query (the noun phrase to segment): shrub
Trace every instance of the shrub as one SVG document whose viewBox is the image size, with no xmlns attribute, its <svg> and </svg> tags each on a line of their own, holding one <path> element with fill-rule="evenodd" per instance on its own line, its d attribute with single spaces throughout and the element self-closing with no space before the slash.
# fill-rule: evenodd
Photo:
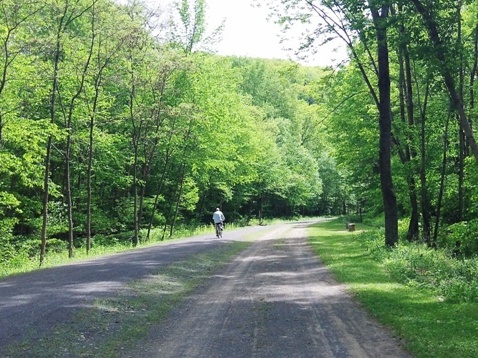
<svg viewBox="0 0 478 358">
<path fill-rule="evenodd" d="M 0 252 L 0 264 L 4 264 L 10 261 L 14 258 L 17 253 L 17 251 L 13 245 L 7 239 L 6 241 L 2 243 L 2 249 Z"/>
<path fill-rule="evenodd" d="M 365 232 L 357 236 L 376 260 L 384 264 L 388 271 L 397 281 L 419 287 L 425 287 L 433 290 L 444 299 L 455 302 L 478 302 L 478 267 L 478 258 L 460 259 L 453 255 L 446 249 L 434 249 L 420 243 L 402 242 L 392 249 L 386 248 L 384 244 L 383 230 L 375 230 L 373 231 Z"/>
<path fill-rule="evenodd" d="M 469 258 L 478 254 L 478 219 L 461 222 L 451 225 L 442 231 L 438 239 L 438 245 L 448 250 L 456 256 L 464 258 Z"/>
<path fill-rule="evenodd" d="M 119 244 L 120 240 L 114 235 L 110 235 L 96 234 L 91 240 L 91 245 L 94 246 L 99 246 L 106 247 L 113 246 Z"/>
<path fill-rule="evenodd" d="M 365 215 L 364 217 L 363 215 L 362 222 L 365 224 L 372 227 L 379 228 L 384 228 L 384 217 L 382 216 L 377 216 Z"/>
<path fill-rule="evenodd" d="M 46 246 L 45 248 L 47 253 L 50 252 L 60 253 L 68 249 L 68 243 L 64 241 L 54 238 L 46 240 Z"/>
<path fill-rule="evenodd" d="M 384 245 L 385 239 L 385 234 L 384 229 L 378 229 L 370 231 L 363 232 L 357 235 L 357 238 L 364 244 L 367 249 L 377 261 L 383 261 L 389 254 L 390 248 L 388 248 Z"/>
</svg>

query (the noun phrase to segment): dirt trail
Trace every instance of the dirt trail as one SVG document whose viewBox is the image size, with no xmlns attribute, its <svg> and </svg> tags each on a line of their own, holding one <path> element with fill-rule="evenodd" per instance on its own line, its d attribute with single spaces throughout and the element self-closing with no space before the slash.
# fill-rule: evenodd
<svg viewBox="0 0 478 358">
<path fill-rule="evenodd" d="M 337 283 L 308 247 L 305 237 L 305 224 L 280 225 L 274 230 L 269 232 L 227 266 L 222 273 L 214 276 L 206 285 L 173 311 L 167 320 L 152 330 L 147 338 L 132 351 L 125 353 L 124 357 L 178 357 L 225 358 L 268 357 L 272 358 L 313 357 L 410 357 L 388 333 L 384 328 L 368 316 L 348 295 L 344 286 Z"/>
</svg>

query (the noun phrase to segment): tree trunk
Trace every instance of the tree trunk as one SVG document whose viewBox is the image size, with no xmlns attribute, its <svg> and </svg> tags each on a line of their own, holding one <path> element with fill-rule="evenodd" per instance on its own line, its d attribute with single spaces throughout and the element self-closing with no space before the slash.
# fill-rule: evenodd
<svg viewBox="0 0 478 358">
<path fill-rule="evenodd" d="M 131 141 L 133 148 L 133 164 L 132 162 L 133 170 L 132 190 L 133 200 L 133 221 L 134 231 L 132 239 L 133 248 L 137 246 L 139 242 L 139 225 L 138 202 L 138 183 L 139 179 L 138 176 L 139 154 L 139 143 L 142 130 L 142 120 L 138 119 L 139 123 L 136 123 L 135 104 L 136 88 L 134 74 L 134 69 L 131 69 L 131 85 L 129 97 L 129 118 L 131 122 Z"/>
<path fill-rule="evenodd" d="M 45 162 L 44 178 L 43 189 L 42 216 L 41 242 L 40 253 L 40 261 L 39 265 L 42 266 L 46 255 L 46 248 L 47 226 L 48 213 L 49 191 L 50 168 L 50 164 L 52 141 L 52 135 L 49 135 L 47 143 Z"/>
<path fill-rule="evenodd" d="M 172 218 L 173 214 L 173 207 L 174 207 L 177 200 L 176 198 L 178 194 L 179 189 L 177 185 L 174 191 L 174 192 L 171 196 L 169 202 L 169 206 L 167 215 L 165 219 L 165 222 L 163 227 L 162 240 L 164 240 L 168 226 L 168 223 L 170 226 L 170 233 L 174 231 L 173 228 Z M 184 162 L 183 161 L 180 165 L 180 169 L 179 167 L 178 169 L 179 174 L 181 172 L 183 168 Z"/>
<path fill-rule="evenodd" d="M 424 102 L 422 106 L 421 113 L 421 143 L 420 147 L 421 149 L 420 172 L 421 194 L 422 227 L 422 233 L 424 242 L 430 245 L 431 220 L 430 217 L 430 207 L 426 177 L 426 155 L 427 157 L 426 148 L 426 111 L 428 99 L 429 86 L 427 85 Z"/>
<path fill-rule="evenodd" d="M 139 241 L 139 224 L 138 201 L 138 173 L 137 175 L 138 167 L 138 151 L 137 142 L 133 143 L 134 151 L 133 174 L 133 212 L 134 228 L 134 232 L 132 240 L 132 244 L 134 247 L 138 245 Z M 136 138 L 133 138 L 133 142 L 136 141 Z"/>
<path fill-rule="evenodd" d="M 69 231 L 68 232 L 68 238 L 69 258 L 74 257 L 74 231 L 73 208 L 71 176 L 71 171 L 70 167 L 71 159 L 72 129 L 73 116 L 76 102 L 83 90 L 87 73 L 93 52 L 95 37 L 92 35 L 88 56 L 81 75 L 80 83 L 76 92 L 72 97 L 70 102 L 65 126 L 67 130 L 67 141 L 65 151 L 65 171 L 66 189 L 65 195 L 67 202 L 67 214 Z"/>
<path fill-rule="evenodd" d="M 258 217 L 259 223 L 261 226 L 263 219 L 263 203 L 264 201 L 263 196 L 261 193 L 259 200 L 259 210 Z"/>
<path fill-rule="evenodd" d="M 99 93 L 98 91 L 99 89 L 95 87 L 95 96 L 92 115 L 90 115 L 89 132 L 88 162 L 87 165 L 87 206 L 86 229 L 86 252 L 88 256 L 91 246 L 91 228 L 92 206 L 92 181 L 93 155 L 94 135 L 94 131 L 96 111 L 97 101 Z"/>
<path fill-rule="evenodd" d="M 2 44 L 2 47 L 4 50 L 2 54 L 2 58 L 3 66 L 1 70 L 0 79 L 0 97 L 1 97 L 6 84 L 7 78 L 7 72 L 10 61 L 10 56 L 8 43 L 12 33 L 12 29 L 6 28 L 6 32 L 4 35 L 4 40 Z M 0 151 L 3 147 L 3 129 L 4 125 L 2 108 L 0 108 Z"/>
<path fill-rule="evenodd" d="M 86 252 L 88 255 L 91 247 L 91 233 L 92 211 L 92 184 L 93 164 L 94 142 L 94 131 L 97 112 L 99 95 L 100 95 L 101 85 L 102 78 L 103 72 L 106 66 L 106 61 L 100 68 L 95 80 L 94 93 L 93 104 L 90 116 L 89 129 L 88 161 L 87 166 L 87 207 L 86 230 Z"/>
<path fill-rule="evenodd" d="M 166 151 L 164 168 L 163 170 L 158 188 L 158 193 L 156 194 L 154 204 L 150 216 L 147 233 L 147 237 L 149 240 L 152 226 L 152 223 L 156 209 L 157 204 L 163 187 L 167 172 L 167 168 L 171 157 L 172 148 L 171 147 L 171 142 L 173 135 L 176 122 L 177 121 L 173 121 L 168 140 L 168 143 Z M 163 238 L 164 236 L 165 228 L 163 231 Z"/>
<path fill-rule="evenodd" d="M 414 148 L 413 150 L 414 137 L 412 134 L 415 126 L 414 113 L 413 88 L 412 83 L 412 74 L 408 49 L 404 42 L 399 48 L 398 54 L 399 64 L 399 82 L 400 104 L 400 114 L 402 122 L 408 127 L 406 135 L 405 145 L 404 149 L 400 148 L 400 143 L 395 139 L 398 148 L 399 154 L 402 164 L 409 163 L 416 155 Z M 406 176 L 410 203 L 410 220 L 407 235 L 407 240 L 411 242 L 417 240 L 419 235 L 419 214 L 417 190 L 414 172 L 414 168 L 410 168 L 407 172 Z M 400 34 L 405 37 L 405 28 L 402 23 L 400 26 Z M 401 6 L 398 11 L 401 13 Z"/>
<path fill-rule="evenodd" d="M 463 220 L 464 204 L 464 183 L 465 175 L 464 170 L 465 162 L 466 142 L 466 138 L 462 130 L 459 130 L 458 133 L 459 140 L 458 157 L 458 186 L 457 190 L 458 194 L 457 212 L 457 216 L 456 220 L 459 222 Z"/>
<path fill-rule="evenodd" d="M 176 222 L 180 204 L 183 192 L 184 183 L 185 175 L 185 163 L 183 162 L 181 166 L 181 175 L 179 188 L 175 206 L 175 208 L 172 222 L 171 223 L 169 236 L 172 237 L 174 233 L 174 230 Z"/>
<path fill-rule="evenodd" d="M 68 255 L 71 259 L 74 255 L 74 234 L 73 211 L 72 191 L 71 184 L 71 172 L 70 167 L 71 145 L 71 117 L 68 121 L 67 126 L 68 133 L 67 139 L 67 143 L 65 151 L 65 174 L 66 186 L 65 193 L 67 204 L 68 233 Z"/>
<path fill-rule="evenodd" d="M 459 164 L 458 187 L 458 220 L 460 223 L 463 219 L 465 206 L 464 189 L 465 174 L 464 170 L 465 164 L 465 158 L 467 155 L 467 142 L 464 133 L 460 129 L 459 134 L 459 140 L 460 144 L 459 151 Z M 458 89 L 460 98 L 464 98 L 464 70 L 463 65 L 464 63 L 463 52 L 460 52 L 459 71 L 459 78 Z M 457 1 L 456 5 L 457 17 L 458 21 L 457 22 L 458 29 L 457 34 L 457 40 L 458 46 L 461 46 L 462 40 L 461 11 L 462 1 Z"/>
<path fill-rule="evenodd" d="M 435 224 L 432 243 L 431 242 L 432 246 L 435 246 L 437 241 L 440 221 L 441 217 L 441 211 L 444 189 L 446 173 L 447 156 L 448 144 L 448 131 L 450 116 L 451 111 L 447 118 L 445 126 L 444 135 L 443 155 L 441 173 L 440 178 L 440 182 L 439 193 L 437 201 L 437 211 Z"/>
<path fill-rule="evenodd" d="M 42 220 L 40 256 L 40 267 L 44 262 L 46 251 L 47 227 L 48 215 L 49 191 L 51 155 L 53 137 L 50 133 L 48 138 L 44 166 L 45 164 L 43 191 L 42 214 Z M 63 30 L 64 13 L 63 16 L 60 20 L 56 36 L 56 43 L 53 67 L 53 80 L 50 98 L 50 122 L 53 126 L 55 120 L 56 100 L 56 96 L 58 88 L 58 75 L 60 58 L 61 44 L 61 33 Z"/>
<path fill-rule="evenodd" d="M 159 182 L 158 187 L 153 206 L 152 207 L 149 220 L 147 233 L 146 238 L 149 240 L 152 227 L 154 216 L 156 212 L 156 208 L 159 200 L 159 198 L 163 189 L 163 186 L 167 171 L 167 167 L 169 163 L 169 154 L 168 154 L 165 162 L 164 167 L 161 178 Z"/>
<path fill-rule="evenodd" d="M 473 109 L 475 101 L 474 96 L 475 91 L 474 89 L 474 85 L 477 74 L 478 64 L 478 24 L 474 29 L 473 33 L 474 37 L 473 46 L 474 51 L 472 56 L 473 60 L 473 64 L 472 68 L 470 72 L 469 90 L 470 100 L 470 109 Z"/>
<path fill-rule="evenodd" d="M 387 39 L 387 25 L 386 20 L 388 17 L 389 5 L 383 4 L 380 12 L 369 2 L 376 31 L 378 62 L 379 117 L 379 127 L 380 131 L 379 146 L 379 160 L 381 189 L 382 193 L 385 217 L 385 245 L 391 247 L 398 243 L 398 216 L 396 200 L 393 185 L 391 166 L 391 149 L 392 137 L 391 132 L 392 128 L 390 76 L 389 67 L 389 55 Z"/>
</svg>

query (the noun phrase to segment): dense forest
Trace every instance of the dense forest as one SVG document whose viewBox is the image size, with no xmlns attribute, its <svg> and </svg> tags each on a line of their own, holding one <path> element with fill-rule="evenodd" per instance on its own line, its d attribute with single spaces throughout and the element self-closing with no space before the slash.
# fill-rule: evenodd
<svg viewBox="0 0 478 358">
<path fill-rule="evenodd" d="M 220 206 L 229 222 L 244 224 L 269 218 L 315 215 L 343 215 L 385 226 L 385 244 L 393 246 L 400 237 L 434 246 L 459 246 L 460 254 L 471 255 L 478 251 L 478 242 L 473 233 L 478 225 L 478 207 L 474 204 L 478 191 L 478 152 L 473 133 L 478 52 L 477 4 L 471 1 L 341 2 L 286 1 L 270 3 L 272 15 L 286 27 L 300 20 L 315 26 L 299 48 L 309 52 L 325 38 L 338 37 L 347 47 L 351 59 L 334 68 L 307 67 L 292 61 L 217 56 L 213 50 L 222 28 L 211 30 L 205 24 L 206 1 L 178 1 L 173 12 L 154 10 L 135 0 L 124 4 L 109 0 L 0 0 L 0 263 L 21 255 L 43 259 L 49 249 L 65 247 L 71 257 L 77 249 L 89 250 L 93 243 L 125 234 L 134 246 L 145 240 L 169 238 L 179 226 L 209 224 L 213 209 Z"/>
<path fill-rule="evenodd" d="M 211 223 L 211 216 L 216 207 L 221 207 L 229 222 L 245 223 L 254 218 L 339 213 L 344 199 L 341 180 L 334 161 L 328 153 L 319 107 L 314 98 L 314 88 L 324 74 L 323 70 L 302 67 L 293 62 L 220 57 L 199 48 L 209 42 L 204 23 L 205 3 L 200 1 L 190 8 L 185 1 L 177 9 L 177 22 L 161 20 L 161 16 L 138 3 L 122 5 L 106 0 L 40 1 L 2 1 L 2 73 L 0 85 L 0 174 L 2 258 L 6 260 L 20 250 L 33 255 L 40 246 L 42 259 L 47 250 L 67 243 L 71 256 L 75 248 L 84 247 L 88 250 L 94 239 L 98 242 L 108 236 L 127 233 L 135 245 L 150 238 L 152 231 L 161 238 L 173 235 L 176 226 Z"/>
</svg>

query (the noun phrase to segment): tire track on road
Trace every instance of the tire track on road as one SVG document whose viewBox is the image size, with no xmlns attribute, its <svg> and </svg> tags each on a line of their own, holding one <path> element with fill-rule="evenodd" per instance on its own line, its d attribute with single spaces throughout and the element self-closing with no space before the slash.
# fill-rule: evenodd
<svg viewBox="0 0 478 358">
<path fill-rule="evenodd" d="M 336 282 L 323 264 L 315 256 L 307 243 L 306 232 L 307 223 L 281 225 L 262 236 L 228 265 L 221 274 L 216 275 L 201 289 L 173 312 L 168 319 L 153 330 L 145 341 L 140 342 L 137 349 L 124 357 L 167 357 L 268 358 L 349 357 L 353 358 L 376 357 L 396 357 L 404 358 L 409 356 L 387 332 L 355 303 L 344 286 Z"/>
</svg>

